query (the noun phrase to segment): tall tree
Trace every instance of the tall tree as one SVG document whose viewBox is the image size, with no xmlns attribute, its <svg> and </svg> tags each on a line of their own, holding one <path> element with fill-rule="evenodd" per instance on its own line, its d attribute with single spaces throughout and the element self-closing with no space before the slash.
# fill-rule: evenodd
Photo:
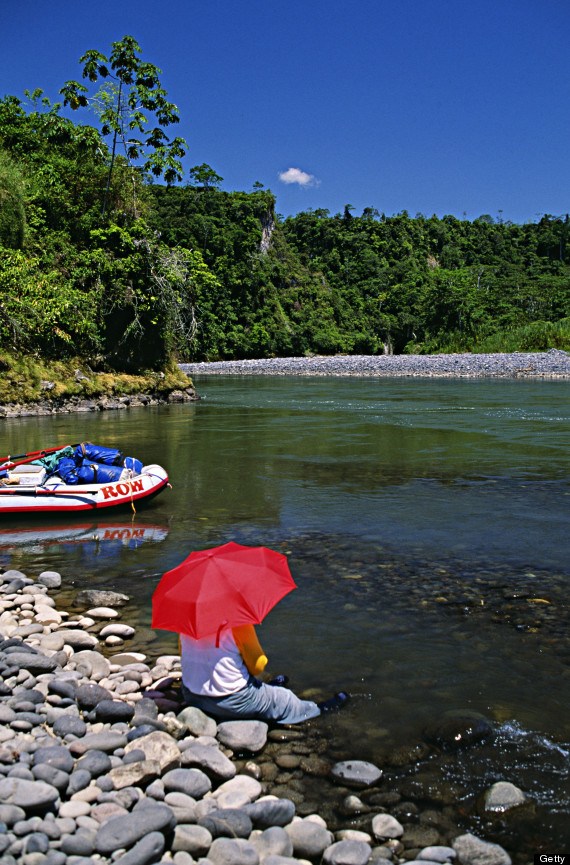
<svg viewBox="0 0 570 865">
<path fill-rule="evenodd" d="M 182 179 L 182 166 L 180 161 L 186 151 L 186 141 L 181 136 L 170 140 L 163 128 L 180 121 L 177 106 L 168 100 L 159 78 L 161 71 L 158 67 L 140 58 L 141 47 L 132 36 L 127 35 L 121 40 L 113 43 L 109 57 L 94 49 L 87 51 L 78 61 L 83 65 L 82 77 L 95 85 L 103 79 L 103 85 L 90 97 L 87 86 L 73 80 L 68 81 L 60 91 L 66 104 L 74 110 L 89 106 L 95 109 L 100 119 L 102 135 L 111 139 L 111 155 L 102 212 L 106 211 L 110 187 L 118 146 L 122 144 L 125 156 L 131 166 L 138 162 L 144 171 L 165 179 L 168 184 Z"/>
<path fill-rule="evenodd" d="M 218 188 L 223 179 L 220 175 L 218 175 L 212 167 L 206 163 L 201 163 L 203 164 L 192 167 L 189 172 L 190 177 L 200 186 L 204 189 L 214 188 Z"/>
</svg>

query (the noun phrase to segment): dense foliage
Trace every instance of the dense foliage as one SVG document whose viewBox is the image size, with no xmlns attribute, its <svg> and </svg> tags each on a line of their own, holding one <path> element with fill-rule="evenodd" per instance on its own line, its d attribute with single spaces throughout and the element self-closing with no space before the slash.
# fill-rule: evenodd
<svg viewBox="0 0 570 865">
<path fill-rule="evenodd" d="M 284 219 L 275 214 L 275 196 L 256 182 L 251 192 L 225 192 L 221 177 L 206 163 L 190 169 L 188 186 L 158 185 L 161 174 L 168 182 L 180 177 L 183 139 L 168 140 L 160 128 L 176 120 L 176 109 L 161 88 L 157 68 L 141 61 L 135 40 L 126 36 L 108 56 L 90 50 L 82 59 L 84 76 L 92 84 L 106 80 L 93 96 L 79 82 L 67 82 L 60 92 L 71 107 L 99 105 L 100 126 L 80 125 L 65 116 L 63 106 L 34 91 L 25 103 L 12 95 L 0 99 L 0 350 L 49 358 L 83 357 L 96 369 L 163 369 L 174 356 L 181 360 L 347 352 L 364 353 L 570 349 L 570 217 L 544 216 L 537 224 L 515 225 L 483 216 L 473 221 L 402 214 L 387 216 L 369 207 L 358 217 L 348 204 L 339 215 L 318 209 Z M 157 127 L 146 125 L 154 110 Z"/>
<path fill-rule="evenodd" d="M 12 96 L 0 100 L 0 338 L 0 348 L 52 357 L 84 356 L 95 366 L 121 369 L 162 368 L 191 328 L 188 294 L 209 277 L 198 254 L 183 250 L 175 252 L 160 242 L 145 220 L 147 191 L 143 172 L 127 158 L 110 152 L 96 128 L 73 123 L 61 113 L 61 104 L 52 104 L 38 91 L 29 95 L 31 107 Z"/>
<path fill-rule="evenodd" d="M 570 229 L 570 219 L 544 216 L 538 224 L 519 225 L 496 223 L 488 216 L 471 222 L 450 216 L 429 218 L 419 215 L 412 219 L 405 212 L 391 218 L 367 208 L 361 217 L 354 217 L 347 206 L 343 215 L 330 216 L 322 212 L 304 213 L 284 221 L 285 236 L 313 273 L 321 273 L 324 281 L 339 298 L 339 323 L 347 351 L 393 351 L 398 352 L 484 351 L 520 330 L 522 341 L 528 339 L 528 326 L 533 324 L 537 342 L 520 348 L 547 348 L 556 338 L 552 329 L 540 326 L 539 322 L 559 322 L 570 315 L 570 270 L 567 258 L 567 242 Z M 560 332 L 568 344 L 568 323 Z"/>
<path fill-rule="evenodd" d="M 570 219 L 544 216 L 538 224 L 513 225 L 482 217 L 472 222 L 451 217 L 409 217 L 406 212 L 389 218 L 370 208 L 357 218 L 349 209 L 332 217 L 325 211 L 308 211 L 283 220 L 274 214 L 274 198 L 270 192 L 228 193 L 209 187 L 179 188 L 151 187 L 154 199 L 149 218 L 168 245 L 198 250 L 217 279 L 217 286 L 197 300 L 198 328 L 188 356 L 204 358 L 347 352 L 365 353 L 541 350 L 553 347 L 570 348 L 570 268 L 566 257 Z"/>
</svg>

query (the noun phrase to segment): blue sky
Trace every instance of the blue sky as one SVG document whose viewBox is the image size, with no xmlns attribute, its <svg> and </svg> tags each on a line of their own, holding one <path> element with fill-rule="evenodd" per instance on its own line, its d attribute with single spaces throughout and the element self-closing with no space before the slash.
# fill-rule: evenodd
<svg viewBox="0 0 570 865">
<path fill-rule="evenodd" d="M 222 189 L 249 191 L 257 180 L 276 194 L 278 212 L 284 215 L 324 207 L 334 214 L 352 204 L 356 216 L 369 206 L 390 215 L 403 211 L 474 218 L 484 213 L 515 222 L 534 222 L 544 213 L 559 215 L 570 211 L 568 144 L 570 140 L 570 90 L 568 41 L 570 10 L 569 0 L 383 0 L 173 0 L 97 0 L 96 4 L 73 0 L 28 0 L 5 6 L 0 33 L 0 94 L 23 96 L 24 90 L 40 87 L 53 99 L 66 79 L 80 79 L 79 57 L 91 47 L 108 54 L 112 42 L 129 33 L 141 44 L 143 58 L 162 68 L 162 83 L 180 111 L 181 123 L 172 130 L 188 139 L 186 168 L 206 162 L 223 178 Z M 95 122 L 84 112 L 80 122 Z"/>
</svg>

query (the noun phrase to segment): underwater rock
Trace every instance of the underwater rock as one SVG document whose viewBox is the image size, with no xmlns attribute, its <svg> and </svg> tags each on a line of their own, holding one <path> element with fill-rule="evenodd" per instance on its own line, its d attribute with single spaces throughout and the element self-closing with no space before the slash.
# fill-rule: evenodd
<svg viewBox="0 0 570 865">
<path fill-rule="evenodd" d="M 493 728 L 490 722 L 480 716 L 454 715 L 435 722 L 427 727 L 424 731 L 424 738 L 429 742 L 436 745 L 444 750 L 451 751 L 466 748 L 485 740 L 493 735 Z"/>
</svg>

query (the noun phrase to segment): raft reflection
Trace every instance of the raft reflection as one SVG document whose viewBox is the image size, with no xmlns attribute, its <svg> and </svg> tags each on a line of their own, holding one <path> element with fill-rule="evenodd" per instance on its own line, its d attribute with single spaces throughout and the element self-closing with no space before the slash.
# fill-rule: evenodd
<svg viewBox="0 0 570 865">
<path fill-rule="evenodd" d="M 103 555 L 108 557 L 125 549 L 136 549 L 144 544 L 162 542 L 168 537 L 169 526 L 165 524 L 148 524 L 127 520 L 119 521 L 115 518 L 111 521 L 91 521 L 78 524 L 74 522 L 70 524 L 60 523 L 9 527 L 5 525 L 0 531 L 0 561 L 11 562 L 15 550 L 24 550 L 28 553 L 43 553 L 56 548 L 70 549 L 82 547 L 91 556 Z"/>
</svg>

